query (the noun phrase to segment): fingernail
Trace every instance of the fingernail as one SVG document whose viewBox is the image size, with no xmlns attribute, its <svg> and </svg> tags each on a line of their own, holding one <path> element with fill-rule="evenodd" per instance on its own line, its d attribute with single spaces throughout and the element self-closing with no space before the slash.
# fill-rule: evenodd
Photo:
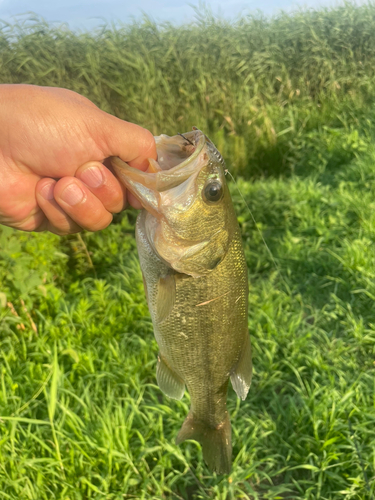
<svg viewBox="0 0 375 500">
<path fill-rule="evenodd" d="M 98 167 L 95 166 L 85 169 L 79 176 L 82 181 L 89 187 L 93 188 L 97 188 L 101 186 L 103 184 L 104 180 L 103 175 L 101 171 Z"/>
<path fill-rule="evenodd" d="M 54 197 L 54 187 L 55 183 L 54 182 L 50 182 L 50 183 L 44 185 L 40 191 L 39 192 L 42 197 L 46 200 L 52 200 Z"/>
<path fill-rule="evenodd" d="M 77 184 L 73 183 L 72 183 L 65 188 L 61 194 L 60 197 L 63 201 L 72 206 L 76 205 L 82 201 L 85 195 L 83 191 Z"/>
</svg>

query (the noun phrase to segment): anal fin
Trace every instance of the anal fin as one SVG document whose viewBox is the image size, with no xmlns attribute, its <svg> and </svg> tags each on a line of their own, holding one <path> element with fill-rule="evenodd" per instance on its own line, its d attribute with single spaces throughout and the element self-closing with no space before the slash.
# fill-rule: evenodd
<svg viewBox="0 0 375 500">
<path fill-rule="evenodd" d="M 160 388 L 168 397 L 179 400 L 183 397 L 185 390 L 185 385 L 183 381 L 165 362 L 159 353 L 156 370 L 156 374 L 157 382 Z"/>
<path fill-rule="evenodd" d="M 234 389 L 238 397 L 243 400 L 245 399 L 250 388 L 252 376 L 252 369 L 251 348 L 250 337 L 247 332 L 245 339 L 245 343 L 244 343 L 240 358 L 235 368 L 230 377 L 233 389 Z"/>
</svg>

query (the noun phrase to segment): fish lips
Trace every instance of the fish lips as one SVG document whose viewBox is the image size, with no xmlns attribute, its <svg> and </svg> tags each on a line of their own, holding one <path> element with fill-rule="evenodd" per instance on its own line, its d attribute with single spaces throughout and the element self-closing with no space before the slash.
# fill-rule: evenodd
<svg viewBox="0 0 375 500">
<path fill-rule="evenodd" d="M 183 199 L 186 198 L 185 204 L 190 205 L 193 189 L 193 182 L 205 163 L 205 154 L 204 150 L 208 139 L 201 131 L 196 129 L 191 132 L 181 135 L 170 137 L 163 135 L 155 138 L 158 154 L 158 161 L 150 159 L 148 171 L 143 172 L 130 166 L 118 157 L 111 157 L 111 163 L 114 170 L 121 183 L 138 199 L 144 208 L 158 219 L 165 215 L 165 211 L 175 202 L 183 208 L 184 203 Z M 170 191 L 167 196 L 166 191 Z"/>
</svg>

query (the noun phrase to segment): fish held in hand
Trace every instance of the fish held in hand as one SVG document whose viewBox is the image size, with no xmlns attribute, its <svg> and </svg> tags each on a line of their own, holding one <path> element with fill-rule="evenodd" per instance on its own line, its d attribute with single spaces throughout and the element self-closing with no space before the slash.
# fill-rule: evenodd
<svg viewBox="0 0 375 500">
<path fill-rule="evenodd" d="M 247 320 L 248 298 L 248 279 L 240 231 L 225 178 L 225 166 L 222 157 L 210 140 L 199 129 L 185 134 L 171 137 L 164 135 L 156 137 L 158 161 L 152 160 L 146 173 L 132 168 L 118 158 L 112 158 L 112 164 L 119 179 L 139 200 L 144 208 L 137 218 L 136 231 L 137 244 L 147 300 L 159 349 L 156 374 L 159 387 L 169 397 L 181 400 L 186 386 L 191 398 L 190 411 L 177 436 L 177 444 L 189 438 L 201 443 L 205 461 L 210 469 L 219 473 L 229 473 L 231 466 L 231 429 L 226 400 L 229 378 L 238 396 L 245 400 L 250 386 L 252 370 L 250 341 Z"/>
</svg>

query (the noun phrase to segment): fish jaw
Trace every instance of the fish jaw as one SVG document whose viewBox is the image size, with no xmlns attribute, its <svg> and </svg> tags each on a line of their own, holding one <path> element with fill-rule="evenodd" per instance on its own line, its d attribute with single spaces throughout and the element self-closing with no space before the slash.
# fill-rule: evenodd
<svg viewBox="0 0 375 500">
<path fill-rule="evenodd" d="M 128 164 L 117 157 L 111 157 L 111 163 L 120 181 L 141 203 L 145 209 L 156 217 L 160 216 L 160 195 L 156 189 L 157 181 L 156 177 L 157 173 L 146 173 L 129 166 Z"/>
<path fill-rule="evenodd" d="M 159 147 L 159 154 L 160 158 L 159 162 L 149 158 L 149 166 L 146 172 L 141 171 L 130 166 L 118 157 L 111 157 L 111 163 L 114 170 L 122 184 L 138 199 L 144 208 L 158 218 L 162 215 L 162 208 L 169 196 L 165 196 L 161 201 L 160 193 L 172 190 L 177 186 L 182 186 L 187 179 L 193 180 L 202 167 L 204 161 L 201 154 L 205 144 L 205 136 L 199 131 L 195 131 L 196 137 L 196 145 L 191 146 L 189 151 L 190 155 L 181 162 L 176 164 L 176 158 L 183 159 L 184 147 L 179 136 L 170 137 L 162 135 L 155 139 Z M 172 167 L 168 169 L 166 168 L 167 158 L 167 147 L 172 147 L 174 147 L 174 159 L 170 159 Z M 179 148 L 181 153 L 180 158 L 177 154 L 177 150 L 176 137 L 180 140 Z M 185 191 L 186 186 L 180 187 L 180 196 Z M 169 195 L 174 197 L 178 194 L 173 192 Z"/>
</svg>

